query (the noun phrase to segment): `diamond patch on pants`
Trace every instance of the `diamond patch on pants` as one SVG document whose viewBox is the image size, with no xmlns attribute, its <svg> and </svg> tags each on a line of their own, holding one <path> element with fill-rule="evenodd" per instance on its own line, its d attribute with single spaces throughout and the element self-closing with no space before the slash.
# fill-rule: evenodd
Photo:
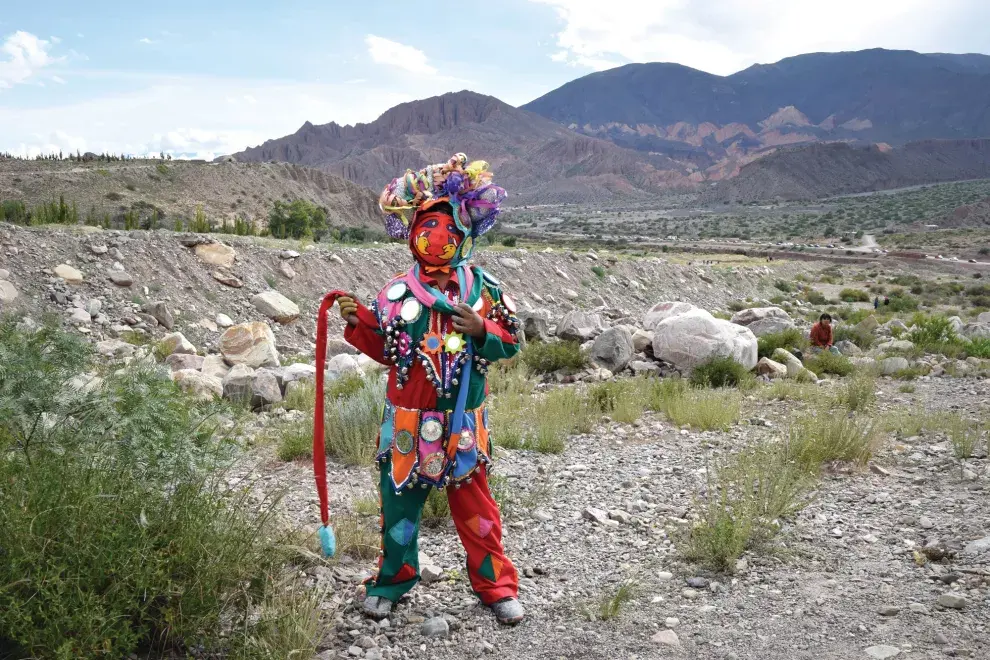
<svg viewBox="0 0 990 660">
<path fill-rule="evenodd" d="M 491 582 L 496 582 L 500 576 L 503 568 L 503 562 L 496 558 L 490 553 L 485 557 L 478 570 L 480 576 Z"/>
<path fill-rule="evenodd" d="M 478 515 L 475 515 L 467 521 L 467 525 L 479 538 L 485 538 L 491 531 L 494 524 L 493 521 L 482 517 Z"/>
<path fill-rule="evenodd" d="M 395 524 L 389 531 L 389 535 L 398 545 L 406 546 L 410 543 L 415 531 L 415 524 L 409 520 L 404 518 Z"/>
<path fill-rule="evenodd" d="M 392 584 L 398 584 L 417 578 L 417 572 L 415 568 L 408 564 L 403 564 L 398 573 L 386 582 Z"/>
</svg>

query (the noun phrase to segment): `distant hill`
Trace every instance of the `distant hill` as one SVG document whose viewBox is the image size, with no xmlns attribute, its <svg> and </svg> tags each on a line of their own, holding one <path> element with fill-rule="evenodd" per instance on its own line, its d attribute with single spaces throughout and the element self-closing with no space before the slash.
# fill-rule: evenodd
<svg viewBox="0 0 990 660">
<path fill-rule="evenodd" d="M 116 216 L 133 209 L 150 213 L 151 207 L 157 208 L 164 222 L 177 216 L 192 217 L 200 205 L 210 220 L 265 219 L 275 200 L 305 199 L 327 209 L 329 222 L 335 226 L 379 226 L 378 196 L 366 188 L 319 170 L 287 164 L 205 163 L 174 161 L 163 164 L 158 161 L 92 162 L 85 163 L 5 160 L 0 159 L 0 201 L 22 201 L 30 207 L 64 197 L 67 204 L 76 203 L 82 217 L 92 208 L 101 216 L 105 213 Z"/>
<path fill-rule="evenodd" d="M 464 91 L 397 105 L 372 123 L 342 126 L 334 122 L 318 126 L 307 122 L 295 133 L 234 154 L 238 161 L 269 162 L 290 162 L 318 168 L 376 190 L 409 168 L 414 169 L 449 158 L 453 153 L 464 152 L 471 158 L 482 158 L 490 162 L 497 182 L 510 192 L 512 203 L 572 202 L 581 203 L 607 201 L 616 197 L 647 196 L 669 187 L 692 186 L 688 168 L 669 157 L 627 150 L 607 141 L 579 134 L 533 113 L 513 107 L 493 97 Z"/>
<path fill-rule="evenodd" d="M 821 144 L 782 150 L 744 166 L 737 177 L 718 183 L 704 192 L 706 201 L 744 203 L 778 199 L 782 200 L 811 199 L 863 192 L 889 189 L 926 183 L 990 178 L 990 139 L 968 140 L 928 140 L 909 143 L 899 148 L 893 148 L 875 145 L 857 146 L 841 143 Z"/>
<path fill-rule="evenodd" d="M 521 107 L 587 135 L 605 138 L 624 147 L 663 154 L 681 162 L 691 162 L 700 169 L 696 179 L 717 180 L 735 175 L 742 166 L 774 148 L 792 144 L 835 141 L 878 142 L 901 145 L 913 140 L 990 137 L 990 57 L 981 54 L 921 54 L 911 51 L 874 49 L 854 52 L 805 54 L 765 65 L 755 65 L 729 76 L 717 76 L 679 65 L 663 63 L 631 64 L 579 78 Z"/>
</svg>

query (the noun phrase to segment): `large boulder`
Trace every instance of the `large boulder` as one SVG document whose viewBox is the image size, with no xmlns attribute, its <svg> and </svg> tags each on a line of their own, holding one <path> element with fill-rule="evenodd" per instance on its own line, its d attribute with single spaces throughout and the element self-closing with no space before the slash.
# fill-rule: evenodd
<svg viewBox="0 0 990 660">
<path fill-rule="evenodd" d="M 653 351 L 656 358 L 673 364 L 678 370 L 687 373 L 713 357 L 722 356 L 731 357 L 748 369 L 752 369 L 757 365 L 758 353 L 757 339 L 749 329 L 714 317 L 706 311 L 697 309 L 666 318 L 657 325 L 654 331 Z"/>
<path fill-rule="evenodd" d="M 896 339 L 878 344 L 877 347 L 880 350 L 909 351 L 913 350 L 916 346 L 912 341 Z"/>
<path fill-rule="evenodd" d="M 0 304 L 8 304 L 13 302 L 18 296 L 18 292 L 12 283 L 8 281 L 0 279 Z"/>
<path fill-rule="evenodd" d="M 239 364 L 232 367 L 222 380 L 222 394 L 224 398 L 231 401 L 249 403 L 253 397 L 253 386 L 255 374 L 255 370 L 244 364 Z"/>
<path fill-rule="evenodd" d="M 648 331 L 641 329 L 636 329 L 632 336 L 632 339 L 635 352 L 640 353 L 647 353 L 652 354 L 652 347 L 654 335 L 653 331 Z"/>
<path fill-rule="evenodd" d="M 990 312 L 981 312 L 977 317 L 977 323 L 986 324 L 990 324 Z"/>
<path fill-rule="evenodd" d="M 260 369 L 255 372 L 252 384 L 252 397 L 251 402 L 253 407 L 258 408 L 263 406 L 276 404 L 282 401 L 282 393 L 276 373 L 268 369 Z"/>
<path fill-rule="evenodd" d="M 788 372 L 785 365 L 764 357 L 759 360 L 756 367 L 757 374 L 765 376 L 771 379 L 785 378 Z"/>
<path fill-rule="evenodd" d="M 960 334 L 965 324 L 960 317 L 956 316 L 952 316 L 947 319 L 955 333 Z"/>
<path fill-rule="evenodd" d="M 293 322 L 299 317 L 300 311 L 298 306 L 292 301 L 276 291 L 268 291 L 254 295 L 251 302 L 258 311 L 268 317 L 282 324 L 287 324 Z"/>
<path fill-rule="evenodd" d="M 882 375 L 893 375 L 909 368 L 910 364 L 906 358 L 897 356 L 899 357 L 890 357 L 880 361 L 880 369 Z"/>
<path fill-rule="evenodd" d="M 758 337 L 770 334 L 782 332 L 795 327 L 795 323 L 786 311 L 778 307 L 764 307 L 741 310 L 733 315 L 730 322 L 747 327 Z"/>
<path fill-rule="evenodd" d="M 251 322 L 233 326 L 227 329 L 221 336 L 219 342 L 220 351 L 227 363 L 232 366 L 241 364 L 254 368 L 279 365 L 279 355 L 276 347 L 275 338 L 270 327 L 264 322 Z"/>
<path fill-rule="evenodd" d="M 647 312 L 644 318 L 643 326 L 645 330 L 650 331 L 654 330 L 659 323 L 669 318 L 692 311 L 700 309 L 692 304 L 684 302 L 679 302 L 667 301 L 658 303 Z"/>
<path fill-rule="evenodd" d="M 224 267 L 231 267 L 234 262 L 236 254 L 234 249 L 221 243 L 197 244 L 195 251 L 196 256 L 205 263 L 212 265 Z"/>
<path fill-rule="evenodd" d="M 551 338 L 549 330 L 551 315 L 547 310 L 541 309 L 519 311 L 517 315 L 522 323 L 525 336 L 527 341 L 532 340 L 546 341 Z"/>
<path fill-rule="evenodd" d="M 625 327 L 616 327 L 606 330 L 595 339 L 591 352 L 591 358 L 597 364 L 615 373 L 622 371 L 629 364 L 634 352 L 634 346 L 631 333 Z"/>
<path fill-rule="evenodd" d="M 218 378 L 222 380 L 231 369 L 226 363 L 221 355 L 211 354 L 204 357 L 201 370 L 204 374 Z"/>
<path fill-rule="evenodd" d="M 849 340 L 840 340 L 833 345 L 839 350 L 842 355 L 849 356 L 861 355 L 863 351 L 854 343 Z"/>
<path fill-rule="evenodd" d="M 563 339 L 583 342 L 593 339 L 603 332 L 605 328 L 602 318 L 598 314 L 579 310 L 575 310 L 566 314 L 557 326 L 557 336 Z"/>
<path fill-rule="evenodd" d="M 296 363 L 285 367 L 282 373 L 283 382 L 287 384 L 291 382 L 304 381 L 315 381 L 316 367 L 312 365 L 300 363 Z"/>
<path fill-rule="evenodd" d="M 183 334 L 179 332 L 167 334 L 161 341 L 160 345 L 162 353 L 166 356 L 170 356 L 173 354 L 187 354 L 191 355 L 196 353 L 196 348 L 187 340 Z"/>
<path fill-rule="evenodd" d="M 132 356 L 137 348 L 133 345 L 116 339 L 109 339 L 96 343 L 96 349 L 98 354 L 105 357 L 116 358 L 122 358 Z"/>
<path fill-rule="evenodd" d="M 327 375 L 332 378 L 335 378 L 348 373 L 358 372 L 360 369 L 358 361 L 355 357 L 345 354 L 340 354 L 328 361 L 326 368 Z"/>
<path fill-rule="evenodd" d="M 205 400 L 212 400 L 213 398 L 222 396 L 223 392 L 223 387 L 221 381 L 214 377 L 205 375 L 198 371 L 189 369 L 185 370 L 176 371 L 172 373 L 173 380 L 178 386 L 182 390 L 191 394 L 197 398 Z"/>
<path fill-rule="evenodd" d="M 165 359 L 165 364 L 169 367 L 172 372 L 183 370 L 190 370 L 201 371 L 205 359 L 201 356 L 190 354 L 173 353 Z"/>
<path fill-rule="evenodd" d="M 872 333 L 879 327 L 879 323 L 875 316 L 871 315 L 864 319 L 857 324 L 856 328 L 865 333 Z"/>
<path fill-rule="evenodd" d="M 960 334 L 969 339 L 985 339 L 990 338 L 990 322 L 985 323 L 969 323 L 963 326 Z"/>
<path fill-rule="evenodd" d="M 68 284 L 77 285 L 83 283 L 83 275 L 76 269 L 66 264 L 61 264 L 54 269 L 54 274 L 64 280 Z"/>
<path fill-rule="evenodd" d="M 772 355 L 772 360 L 784 365 L 786 369 L 788 378 L 792 378 L 804 381 L 817 382 L 817 376 L 805 367 L 801 360 L 785 349 L 781 348 L 776 348 Z"/>
<path fill-rule="evenodd" d="M 174 318 L 166 302 L 163 301 L 147 302 L 142 307 L 143 312 L 151 316 L 162 326 L 168 330 L 172 329 L 174 325 Z"/>
</svg>

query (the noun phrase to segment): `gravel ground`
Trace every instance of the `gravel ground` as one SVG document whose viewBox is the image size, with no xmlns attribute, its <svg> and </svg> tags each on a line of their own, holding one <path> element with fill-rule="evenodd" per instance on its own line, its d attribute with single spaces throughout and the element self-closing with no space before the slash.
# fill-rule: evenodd
<svg viewBox="0 0 990 660">
<path fill-rule="evenodd" d="M 812 504 L 786 525 L 773 551 L 745 554 L 734 575 L 716 575 L 682 560 L 673 541 L 694 517 L 696 497 L 705 484 L 706 446 L 710 458 L 731 453 L 755 440 L 779 437 L 790 416 L 808 403 L 767 402 L 751 395 L 744 403 L 743 422 L 724 433 L 681 430 L 651 412 L 633 426 L 605 422 L 591 435 L 572 437 L 565 453 L 558 456 L 502 451 L 495 468 L 510 484 L 506 537 L 508 552 L 522 574 L 521 597 L 529 618 L 517 628 L 502 629 L 472 595 L 463 565 L 464 557 L 453 528 L 423 529 L 420 548 L 444 573 L 432 584 L 420 584 L 382 625 L 364 619 L 357 610 L 358 584 L 374 562 L 343 557 L 332 569 L 310 568 L 306 581 L 332 589 L 324 606 L 331 621 L 319 658 L 353 657 L 384 658 L 664 658 L 733 659 L 990 657 L 990 550 L 918 567 L 911 549 L 933 544 L 959 552 L 966 544 L 990 535 L 990 509 L 987 504 L 990 464 L 985 457 L 968 460 L 965 476 L 943 437 L 896 438 L 890 433 L 867 470 L 836 466 L 822 479 Z M 921 379 L 914 394 L 899 393 L 897 381 L 881 380 L 875 417 L 916 406 L 987 416 L 988 381 L 971 379 Z M 311 473 L 307 464 L 282 464 L 264 457 L 253 472 L 269 487 L 289 486 L 285 511 L 301 527 L 314 528 L 318 518 Z M 371 496 L 370 470 L 331 468 L 332 510 L 347 511 L 356 496 Z M 613 621 L 589 620 L 585 613 L 628 579 L 637 585 L 633 599 Z M 423 634 L 437 616 L 447 620 L 447 634 L 433 639 Z M 943 608 L 938 597 L 951 592 L 965 597 L 964 609 Z M 589 520 L 588 507 L 605 510 L 612 519 Z"/>
</svg>

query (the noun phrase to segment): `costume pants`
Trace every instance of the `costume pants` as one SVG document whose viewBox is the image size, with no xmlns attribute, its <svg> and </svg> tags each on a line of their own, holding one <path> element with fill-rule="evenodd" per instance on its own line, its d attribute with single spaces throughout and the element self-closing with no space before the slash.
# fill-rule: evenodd
<svg viewBox="0 0 990 660">
<path fill-rule="evenodd" d="M 485 466 L 481 464 L 473 475 L 470 483 L 462 482 L 459 488 L 452 485 L 446 489 L 453 520 L 467 555 L 467 568 L 472 588 L 485 605 L 490 605 L 502 599 L 518 596 L 518 573 L 505 555 L 501 538 L 502 530 L 499 510 L 489 490 Z M 382 520 L 382 555 L 379 561 L 379 575 L 367 588 L 367 595 L 383 597 L 395 602 L 419 582 L 418 537 L 422 510 L 430 490 L 417 486 L 398 495 L 394 492 L 389 477 L 389 461 L 380 464 L 380 485 Z"/>
</svg>

